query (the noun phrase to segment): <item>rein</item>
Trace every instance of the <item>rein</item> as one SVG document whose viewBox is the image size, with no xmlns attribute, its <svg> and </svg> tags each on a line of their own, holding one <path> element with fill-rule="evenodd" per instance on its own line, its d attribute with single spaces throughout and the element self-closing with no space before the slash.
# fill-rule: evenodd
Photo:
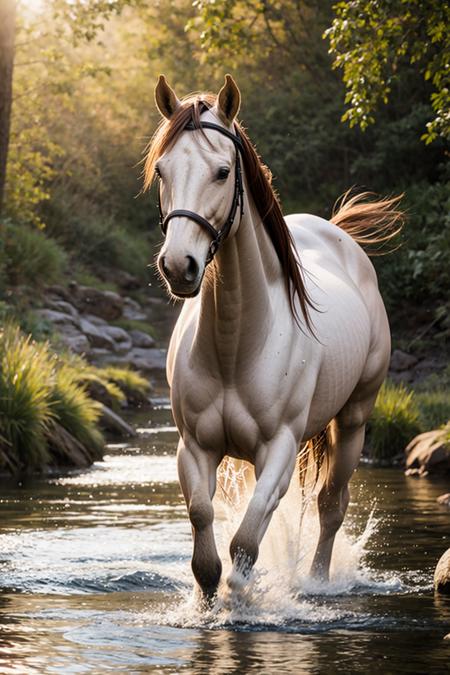
<svg viewBox="0 0 450 675">
<path fill-rule="evenodd" d="M 217 231 L 210 222 L 197 213 L 188 210 L 178 209 L 172 211 L 164 217 L 162 210 L 161 203 L 160 186 L 158 192 L 158 206 L 160 218 L 160 227 L 165 237 L 166 236 L 168 224 L 172 218 L 179 217 L 185 217 L 195 222 L 206 231 L 211 237 L 211 241 L 208 254 L 206 260 L 206 264 L 212 261 L 221 244 L 227 237 L 230 231 L 234 221 L 238 207 L 240 207 L 240 217 L 242 220 L 243 212 L 243 196 L 244 192 L 243 185 L 240 153 L 244 152 L 242 142 L 238 134 L 234 134 L 222 127 L 213 123 L 205 121 L 200 121 L 199 126 L 195 126 L 191 123 L 185 126 L 185 130 L 193 131 L 201 128 L 212 129 L 217 131 L 231 140 L 234 144 L 236 149 L 235 178 L 234 193 L 233 200 L 228 217 L 222 227 Z"/>
</svg>

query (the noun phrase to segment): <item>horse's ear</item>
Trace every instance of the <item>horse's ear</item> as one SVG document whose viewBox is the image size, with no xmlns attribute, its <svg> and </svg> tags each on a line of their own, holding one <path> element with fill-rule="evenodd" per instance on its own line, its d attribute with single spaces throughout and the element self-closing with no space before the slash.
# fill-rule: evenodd
<svg viewBox="0 0 450 675">
<path fill-rule="evenodd" d="M 225 83 L 221 89 L 217 97 L 217 101 L 216 105 L 218 113 L 221 118 L 227 125 L 231 125 L 239 111 L 241 100 L 240 92 L 238 87 L 231 75 L 227 74 L 225 77 Z"/>
<path fill-rule="evenodd" d="M 169 120 L 181 104 L 175 93 L 168 83 L 164 75 L 160 75 L 155 90 L 155 102 L 161 114 Z"/>
</svg>

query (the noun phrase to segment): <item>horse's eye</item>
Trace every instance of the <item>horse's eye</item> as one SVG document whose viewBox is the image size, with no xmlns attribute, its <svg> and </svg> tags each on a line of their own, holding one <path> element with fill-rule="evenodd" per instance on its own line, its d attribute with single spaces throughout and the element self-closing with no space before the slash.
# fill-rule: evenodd
<svg viewBox="0 0 450 675">
<path fill-rule="evenodd" d="M 224 166 L 225 167 L 220 167 L 217 174 L 217 180 L 225 180 L 228 176 L 230 172 L 230 170 L 229 168 Z"/>
<path fill-rule="evenodd" d="M 160 178 L 161 178 L 161 173 L 159 167 L 156 165 L 154 168 L 154 172 L 157 177 Z"/>
</svg>

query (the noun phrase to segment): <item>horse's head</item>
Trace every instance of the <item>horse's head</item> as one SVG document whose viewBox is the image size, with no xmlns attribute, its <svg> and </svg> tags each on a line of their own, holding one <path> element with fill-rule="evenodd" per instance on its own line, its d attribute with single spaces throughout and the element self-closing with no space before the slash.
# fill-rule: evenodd
<svg viewBox="0 0 450 675">
<path fill-rule="evenodd" d="M 240 104 L 240 93 L 233 79 L 227 75 L 225 83 L 217 97 L 190 97 L 181 103 L 162 75 L 159 80 L 155 92 L 156 104 L 165 119 L 150 149 L 147 170 L 156 173 L 160 181 L 159 194 L 161 225 L 166 238 L 158 257 L 158 266 L 172 293 L 179 297 L 190 297 L 196 295 L 200 288 L 206 266 L 223 240 L 234 233 L 240 223 L 240 209 L 242 205 L 242 180 L 240 168 L 240 141 L 236 135 L 234 123 Z"/>
</svg>

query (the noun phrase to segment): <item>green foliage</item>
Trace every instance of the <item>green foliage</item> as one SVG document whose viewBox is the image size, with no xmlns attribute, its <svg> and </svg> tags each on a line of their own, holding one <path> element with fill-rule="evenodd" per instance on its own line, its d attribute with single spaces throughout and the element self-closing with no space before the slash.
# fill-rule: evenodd
<svg viewBox="0 0 450 675">
<path fill-rule="evenodd" d="M 109 215 L 79 196 L 71 197 L 65 193 L 57 192 L 54 196 L 46 217 L 48 224 L 47 231 L 70 251 L 77 264 L 91 265 L 94 269 L 97 264 L 108 267 L 114 267 L 128 271 L 142 278 L 146 277 L 147 266 L 151 257 L 148 238 L 142 232 L 119 226 L 113 216 Z"/>
<path fill-rule="evenodd" d="M 65 449 L 54 447 L 55 439 L 54 429 L 58 425 L 64 429 L 66 439 L 75 439 L 87 448 L 88 453 L 98 456 L 103 446 L 103 439 L 96 426 L 100 410 L 98 404 L 91 400 L 80 385 L 72 365 L 51 352 L 47 343 L 39 344 L 24 336 L 17 327 L 10 325 L 0 331 L 0 468 L 12 472 L 40 469 L 55 460 L 54 454 Z M 64 438 L 58 442 L 64 444 Z"/>
<path fill-rule="evenodd" d="M 408 392 L 403 384 L 397 385 L 386 381 L 380 389 L 373 412 L 368 424 L 368 435 L 370 452 L 373 459 L 379 462 L 388 462 L 397 455 L 401 453 L 412 438 L 421 431 L 418 405 L 413 392 Z"/>
<path fill-rule="evenodd" d="M 136 372 L 125 368 L 120 368 L 112 366 L 106 366 L 101 369 L 102 376 L 107 379 L 110 383 L 114 383 L 118 388 L 124 392 L 135 392 L 143 396 L 147 396 L 150 392 L 150 385 L 148 380 Z"/>
<path fill-rule="evenodd" d="M 39 286 L 45 283 L 50 283 L 59 279 L 66 265 L 67 257 L 63 249 L 53 240 L 45 236 L 43 232 L 32 229 L 26 225 L 14 224 L 8 221 L 3 224 L 3 249 L 2 253 L 4 268 L 4 275 L 8 283 L 13 285 L 28 284 L 34 287 Z"/>
<path fill-rule="evenodd" d="M 429 0 L 425 3 L 414 0 L 394 0 L 388 3 L 375 0 L 355 0 L 351 2 L 338 2 L 334 7 L 335 17 L 331 26 L 325 33 L 330 42 L 330 49 L 335 58 L 334 67 L 343 69 L 343 79 L 347 88 L 346 103 L 350 105 L 342 118 L 353 126 L 357 124 L 363 129 L 375 121 L 374 112 L 380 103 L 387 103 L 399 72 L 408 63 L 421 73 L 425 81 L 432 84 L 430 98 L 435 118 L 427 123 L 423 138 L 428 144 L 439 136 L 446 137 L 450 132 L 450 95 L 448 65 L 450 58 L 450 42 L 448 38 L 448 28 L 450 21 L 450 4 L 437 0 Z"/>
<path fill-rule="evenodd" d="M 83 445 L 89 448 L 94 448 L 97 454 L 102 451 L 104 440 L 96 425 L 101 411 L 99 404 L 88 396 L 80 382 L 79 376 L 70 363 L 62 361 L 56 371 L 50 398 L 50 402 L 53 414 L 58 423 Z"/>
<path fill-rule="evenodd" d="M 431 375 L 419 385 L 416 388 L 416 397 L 420 412 L 420 418 L 423 429 L 428 430 L 438 429 L 450 421 L 450 364 L 445 369 L 438 374 Z"/>
<path fill-rule="evenodd" d="M 45 345 L 39 345 L 23 337 L 16 328 L 8 327 L 0 332 L 0 435 L 3 454 L 2 459 L 7 468 L 17 468 L 24 465 L 34 468 L 46 463 L 49 458 L 46 441 L 46 432 L 53 418 L 50 397 L 54 375 L 54 365 Z"/>
<path fill-rule="evenodd" d="M 450 192 L 446 183 L 440 182 L 433 184 L 422 181 L 410 186 L 404 201 L 408 219 L 403 235 L 403 243 L 400 249 L 391 256 L 375 261 L 380 280 L 380 285 L 391 309 L 405 301 L 418 303 L 441 304 L 448 301 L 448 294 L 447 290 L 450 286 L 450 268 L 447 262 L 450 258 Z"/>
<path fill-rule="evenodd" d="M 82 357 L 72 354 L 65 354 L 62 371 L 66 379 L 70 379 L 75 385 L 89 391 L 90 396 L 95 398 L 95 389 L 96 385 L 105 391 L 110 400 L 113 407 L 118 407 L 132 397 L 146 397 L 150 391 L 150 383 L 137 372 L 124 368 L 112 366 L 97 367 L 87 363 Z"/>
</svg>

